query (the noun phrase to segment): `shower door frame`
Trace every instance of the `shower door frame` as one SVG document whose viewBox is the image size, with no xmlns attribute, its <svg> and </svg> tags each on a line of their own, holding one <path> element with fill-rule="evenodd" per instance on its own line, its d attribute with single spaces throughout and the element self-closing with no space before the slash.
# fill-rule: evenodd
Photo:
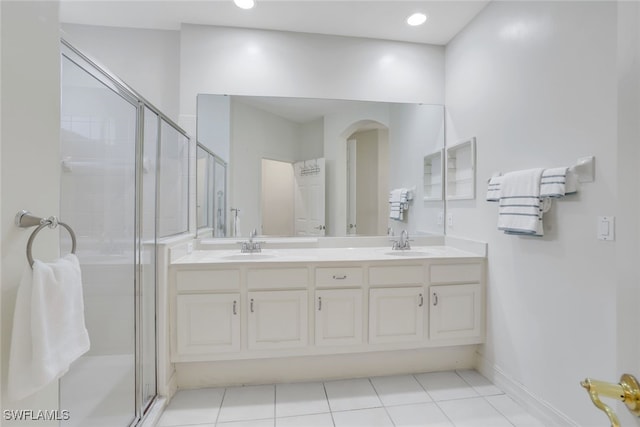
<svg viewBox="0 0 640 427">
<path fill-rule="evenodd" d="M 163 121 L 173 128 L 186 138 L 188 149 L 187 157 L 190 158 L 191 146 L 191 139 L 185 131 L 161 111 L 119 78 L 98 62 L 81 52 L 65 39 L 61 37 L 61 54 L 89 74 L 104 84 L 132 105 L 137 108 L 135 152 L 135 183 L 134 222 L 135 226 L 134 239 L 135 243 L 134 252 L 134 337 L 135 341 L 134 346 L 135 368 L 134 416 L 131 422 L 131 426 L 139 425 L 144 418 L 158 400 L 159 341 L 158 328 L 158 262 L 157 247 L 159 236 L 158 211 L 160 196 L 159 184 L 162 126 Z M 155 196 L 155 213 L 153 258 L 155 271 L 154 278 L 155 286 L 154 300 L 155 304 L 153 328 L 155 347 L 154 361 L 155 394 L 149 401 L 144 401 L 142 338 L 143 317 L 142 308 L 142 243 L 143 193 L 144 130 L 145 108 L 157 116 Z M 190 219 L 189 206 L 187 206 L 187 234 L 190 228 Z"/>
</svg>

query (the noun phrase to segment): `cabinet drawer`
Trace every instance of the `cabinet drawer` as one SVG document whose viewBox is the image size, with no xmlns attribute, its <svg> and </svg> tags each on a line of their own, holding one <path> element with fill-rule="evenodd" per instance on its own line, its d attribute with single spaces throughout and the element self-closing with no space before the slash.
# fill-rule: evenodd
<svg viewBox="0 0 640 427">
<path fill-rule="evenodd" d="M 228 270 L 206 270 L 184 271 L 178 271 L 176 275 L 176 285 L 178 292 L 193 291 L 231 290 L 239 290 L 240 284 L 240 270 L 230 269 Z"/>
<path fill-rule="evenodd" d="M 322 287 L 325 286 L 335 287 L 348 286 L 361 286 L 363 282 L 363 269 L 360 267 L 342 267 L 338 268 L 317 268 L 315 274 L 316 286 Z"/>
<path fill-rule="evenodd" d="M 464 283 L 473 282 L 478 283 L 482 281 L 482 265 L 477 263 L 472 264 L 452 264 L 430 265 L 430 283 Z"/>
<path fill-rule="evenodd" d="M 421 265 L 412 265 L 408 266 L 398 266 L 376 267 L 371 267 L 369 270 L 369 281 L 370 285 L 385 285 L 389 286 L 398 285 L 422 284 L 424 279 L 424 267 Z"/>
<path fill-rule="evenodd" d="M 247 281 L 248 289 L 252 290 L 259 289 L 273 289 L 306 288 L 308 284 L 308 268 L 275 268 L 273 269 L 253 269 L 248 271 Z"/>
</svg>

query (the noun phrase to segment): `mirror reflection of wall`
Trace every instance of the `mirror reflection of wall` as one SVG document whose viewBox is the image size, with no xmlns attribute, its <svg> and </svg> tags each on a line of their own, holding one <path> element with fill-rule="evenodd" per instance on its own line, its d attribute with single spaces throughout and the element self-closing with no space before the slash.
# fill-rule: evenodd
<svg viewBox="0 0 640 427">
<path fill-rule="evenodd" d="M 263 158 L 291 164 L 323 158 L 326 169 L 324 206 L 325 218 L 316 225 L 319 235 L 344 236 L 351 234 L 364 235 L 386 235 L 388 228 L 406 229 L 413 233 L 443 235 L 444 226 L 437 223 L 437 212 L 443 211 L 443 201 L 423 205 L 423 156 L 444 147 L 444 108 L 440 106 L 340 100 L 210 95 L 200 94 L 198 98 L 198 140 L 209 147 L 215 144 L 220 146 L 216 152 L 228 151 L 228 209 L 239 209 L 240 236 L 245 236 L 254 228 L 266 235 L 270 235 L 264 221 L 263 184 Z M 369 131 L 369 138 L 376 134 L 381 141 L 386 140 L 386 146 L 375 151 L 360 154 L 361 158 L 355 172 L 361 169 L 361 189 L 357 189 L 357 180 L 349 191 L 347 143 L 355 135 L 365 140 Z M 416 188 L 420 194 L 403 221 L 394 221 L 389 218 L 388 205 L 389 190 L 398 187 Z M 354 216 L 360 211 L 361 218 L 351 220 L 349 206 L 352 200 Z M 311 230 L 305 233 L 295 229 L 291 235 L 310 235 Z M 349 231 L 349 223 L 357 224 L 357 229 Z M 361 209 L 356 209 L 360 199 Z"/>
</svg>

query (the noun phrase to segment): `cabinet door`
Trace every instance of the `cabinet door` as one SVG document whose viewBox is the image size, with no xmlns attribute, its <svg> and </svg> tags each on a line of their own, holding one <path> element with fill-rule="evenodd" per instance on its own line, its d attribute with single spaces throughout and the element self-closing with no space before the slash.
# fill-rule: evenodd
<svg viewBox="0 0 640 427">
<path fill-rule="evenodd" d="M 481 336 L 482 317 L 481 304 L 481 289 L 480 284 L 463 284 L 459 285 L 442 285 L 430 287 L 430 339 L 434 340 L 445 339 L 478 338 Z"/>
<path fill-rule="evenodd" d="M 277 349 L 302 347 L 307 345 L 308 326 L 307 291 L 300 290 L 296 291 L 273 291 L 249 292 L 248 335 L 248 348 L 252 350 L 265 349 Z"/>
<path fill-rule="evenodd" d="M 349 289 L 345 290 L 320 290 L 316 291 L 315 306 L 315 343 L 319 346 L 344 345 L 353 345 L 362 343 L 362 328 L 363 324 L 362 299 L 362 290 L 358 289 Z"/>
<path fill-rule="evenodd" d="M 373 344 L 384 343 L 409 342 L 421 341 L 423 337 L 424 305 L 424 290 L 420 287 L 412 287 L 410 288 L 383 288 L 370 290 L 369 317 L 369 342 Z"/>
<path fill-rule="evenodd" d="M 239 293 L 232 294 L 219 294 L 177 295 L 177 349 L 179 355 L 195 355 L 213 353 L 240 351 Z"/>
</svg>

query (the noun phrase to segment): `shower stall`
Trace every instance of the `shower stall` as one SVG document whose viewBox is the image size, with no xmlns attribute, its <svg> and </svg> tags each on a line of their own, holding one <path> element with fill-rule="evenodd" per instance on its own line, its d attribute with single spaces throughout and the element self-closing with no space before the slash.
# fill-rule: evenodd
<svg viewBox="0 0 640 427">
<path fill-rule="evenodd" d="M 77 235 L 77 254 L 81 264 L 85 305 L 85 318 L 92 348 L 77 361 L 60 381 L 60 408 L 69 411 L 70 419 L 60 422 L 62 426 L 120 427 L 138 424 L 155 401 L 157 369 L 156 320 L 156 246 L 159 238 L 188 232 L 189 137 L 181 129 L 132 89 L 63 40 L 61 47 L 61 189 L 60 218 L 72 225 Z M 66 249 L 69 242 L 62 233 L 61 244 Z"/>
</svg>

